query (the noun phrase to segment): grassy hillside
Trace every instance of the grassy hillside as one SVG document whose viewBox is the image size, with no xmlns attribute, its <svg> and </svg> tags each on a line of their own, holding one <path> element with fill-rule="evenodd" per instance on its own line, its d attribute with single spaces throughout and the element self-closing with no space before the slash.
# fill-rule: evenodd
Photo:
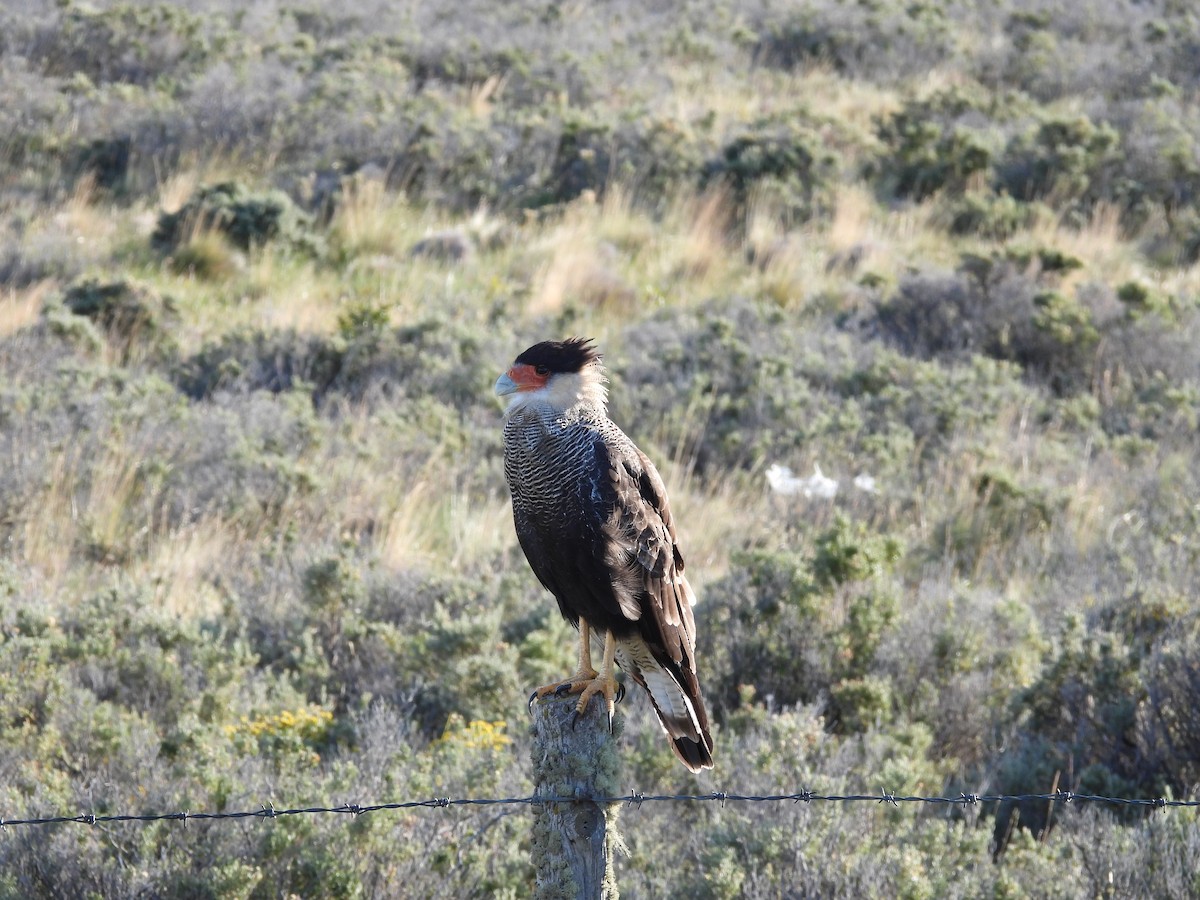
<svg viewBox="0 0 1200 900">
<path fill-rule="evenodd" d="M 783 2 L 354 4 L 352 11 L 201 0 L 180 5 L 26 0 L 0 9 L 0 727 L 0 816 L 195 811 L 528 793 L 527 691 L 570 670 L 574 637 L 528 570 L 511 529 L 492 380 L 533 341 L 577 333 L 597 337 L 611 371 L 612 415 L 661 466 L 699 596 L 701 678 L 715 719 L 716 771 L 696 778 L 677 764 L 640 696 L 625 702 L 624 783 L 647 792 L 1077 792 L 1196 799 L 1200 773 L 1200 17 L 1189 2 L 1003 3 Z M 1195 809 L 1120 814 L 1076 805 L 917 810 L 813 805 L 650 805 L 622 814 L 629 853 L 617 870 L 626 897 L 1199 896 L 1200 827 Z M 208 823 L 8 829 L 0 833 L 0 897 L 525 896 L 529 817 L 513 807 Z M 838 480 L 832 499 L 772 491 L 766 474 L 776 464 Z"/>
</svg>

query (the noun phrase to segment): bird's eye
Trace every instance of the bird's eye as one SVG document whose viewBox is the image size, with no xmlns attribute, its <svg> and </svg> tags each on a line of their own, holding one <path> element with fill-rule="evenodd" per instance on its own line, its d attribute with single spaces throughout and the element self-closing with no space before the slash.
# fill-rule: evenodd
<svg viewBox="0 0 1200 900">
<path fill-rule="evenodd" d="M 535 367 L 535 372 L 538 376 L 543 377 L 549 375 L 549 370 L 547 366 L 543 365 L 539 365 Z"/>
</svg>

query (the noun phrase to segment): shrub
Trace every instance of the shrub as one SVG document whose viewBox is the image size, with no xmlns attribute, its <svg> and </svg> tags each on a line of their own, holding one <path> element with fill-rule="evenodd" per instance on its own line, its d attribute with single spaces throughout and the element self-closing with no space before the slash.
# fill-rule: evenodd
<svg viewBox="0 0 1200 900">
<path fill-rule="evenodd" d="M 873 671 L 874 655 L 897 615 L 895 601 L 885 577 L 900 555 L 897 542 L 838 516 L 832 526 L 816 536 L 814 553 L 808 557 L 791 551 L 758 551 L 737 555 L 733 572 L 707 589 L 704 604 L 698 608 L 707 697 L 719 717 L 731 714 L 757 696 L 776 709 L 811 703 L 830 697 L 829 726 L 848 731 L 866 730 L 879 718 L 890 718 L 892 707 L 891 684 Z"/>
<path fill-rule="evenodd" d="M 164 76 L 177 79 L 197 70 L 226 43 L 227 34 L 212 27 L 222 20 L 202 17 L 171 4 L 161 3 L 147 6 L 120 4 L 102 11 L 74 5 L 63 6 L 54 27 L 45 30 L 33 48 L 33 57 L 44 65 L 48 74 L 65 77 L 83 73 L 95 84 L 114 82 L 147 85 Z"/>
<path fill-rule="evenodd" d="M 277 242 L 289 248 L 316 254 L 323 243 L 313 230 L 311 217 L 299 209 L 286 194 L 278 191 L 255 193 L 235 182 L 225 182 L 200 189 L 176 212 L 160 214 L 152 239 L 154 245 L 164 252 L 169 252 L 207 231 L 216 231 L 224 235 L 236 246 L 243 250 L 261 247 L 268 243 Z"/>
<path fill-rule="evenodd" d="M 74 151 L 71 166 L 75 177 L 88 177 L 96 187 L 116 191 L 124 188 L 129 168 L 132 142 L 129 136 L 113 138 L 99 138 L 88 141 Z"/>
<path fill-rule="evenodd" d="M 180 361 L 174 373 L 174 381 L 184 393 L 196 399 L 208 398 L 218 391 L 264 390 L 280 393 L 305 384 L 310 385 L 319 393 L 328 387 L 341 371 L 343 354 L 325 340 L 288 333 L 234 332 L 202 348 L 193 355 Z"/>
<path fill-rule="evenodd" d="M 962 193 L 969 182 L 990 170 L 994 153 L 990 136 L 981 126 L 989 121 L 995 101 L 976 87 L 957 87 L 933 93 L 927 97 L 907 100 L 902 109 L 876 122 L 876 133 L 885 148 L 875 165 L 888 192 L 900 197 L 921 200 L 940 191 L 956 194 Z"/>
<path fill-rule="evenodd" d="M 1099 778 L 1102 770 L 1126 781 L 1129 788 L 1145 791 L 1154 789 L 1153 773 L 1146 771 L 1136 747 L 1138 712 L 1147 697 L 1139 671 L 1139 655 L 1130 649 L 1122 636 L 1086 626 L 1080 617 L 1072 616 L 1064 625 L 1038 679 L 1014 700 L 1022 714 L 1022 727 L 1030 747 L 1037 746 L 1039 763 L 1024 762 L 1044 772 L 1057 768 L 1061 773 L 1060 788 L 1077 789 L 1069 782 L 1072 771 L 1079 777 L 1091 767 L 1091 778 Z M 1027 771 L 1013 774 L 1019 780 L 1006 782 L 1004 790 L 1029 784 Z"/>
<path fill-rule="evenodd" d="M 623 389 L 613 395 L 612 414 L 617 422 L 632 426 L 644 422 L 652 429 L 636 438 L 660 440 L 663 446 L 681 447 L 702 475 L 711 467 L 740 467 L 787 455 L 817 426 L 819 399 L 810 378 L 794 361 L 804 358 L 806 337 L 802 322 L 788 319 L 778 308 L 739 301 L 728 304 L 712 304 L 698 310 L 667 309 L 625 333 L 621 355 L 609 362 Z"/>
<path fill-rule="evenodd" d="M 70 313 L 91 320 L 103 333 L 126 361 L 138 347 L 144 352 L 148 348 L 165 349 L 169 340 L 169 329 L 176 317 L 174 303 L 170 298 L 163 298 L 146 286 L 125 280 L 106 282 L 95 279 L 84 279 L 73 284 L 64 292 L 62 300 L 64 306 Z"/>
<path fill-rule="evenodd" d="M 1144 669 L 1146 702 L 1139 712 L 1137 727 L 1138 744 L 1154 771 L 1176 796 L 1181 796 L 1200 782 L 1200 652 L 1200 631 L 1193 616 L 1185 617 L 1181 628 L 1175 616 L 1166 615 L 1161 622 L 1165 633 L 1151 654 Z M 1156 793 L 1162 793 L 1162 786 L 1155 784 Z"/>
<path fill-rule="evenodd" d="M 954 48 L 948 21 L 942 8 L 931 4 L 902 5 L 887 3 L 851 5 L 836 3 L 820 3 L 780 16 L 765 18 L 754 26 L 761 35 L 754 47 L 755 56 L 766 64 L 787 69 L 825 63 L 845 75 L 883 80 L 928 71 L 954 56 Z"/>
<path fill-rule="evenodd" d="M 1051 119 L 1044 121 L 1031 133 L 1018 137 L 1012 142 L 996 165 L 998 185 L 1015 198 L 1027 201 L 1045 199 L 1059 206 L 1078 204 L 1088 208 L 1100 199 L 1119 201 L 1123 199 L 1114 195 L 1112 174 L 1118 155 L 1119 135 L 1108 123 L 1095 124 L 1085 116 L 1074 119 Z"/>
<path fill-rule="evenodd" d="M 998 195 L 986 192 L 968 192 L 950 207 L 950 232 L 961 235 L 970 234 L 1001 241 L 1031 227 L 1037 219 L 1039 212 L 1038 205 L 1025 203 L 1005 194 Z"/>
<path fill-rule="evenodd" d="M 754 688 L 751 694 L 778 708 L 815 700 L 832 683 L 828 662 L 821 645 L 820 598 L 803 557 L 793 553 L 756 553 L 739 557 L 731 574 L 708 588 L 704 605 L 698 608 L 701 658 L 706 661 L 706 697 L 718 719 L 737 708 L 744 695 L 744 684 Z"/>
<path fill-rule="evenodd" d="M 731 187 L 739 207 L 743 209 L 752 189 L 767 190 L 777 198 L 790 217 L 796 220 L 805 220 L 826 209 L 829 203 L 830 176 L 837 170 L 835 158 L 823 145 L 823 141 L 809 129 L 793 122 L 783 123 L 765 121 L 754 124 L 746 133 L 735 136 L 725 144 L 719 157 L 709 162 L 704 171 L 704 183 L 725 183 Z"/>
<path fill-rule="evenodd" d="M 910 119 L 900 114 L 881 129 L 880 137 L 891 146 L 895 154 L 892 160 L 895 195 L 920 201 L 938 191 L 962 191 L 971 177 L 988 169 L 991 162 L 991 152 L 970 132 L 963 129 L 943 132 L 930 122 Z"/>
<path fill-rule="evenodd" d="M 1091 380 L 1096 348 L 1100 339 L 1100 334 L 1089 310 L 1075 298 L 1069 298 L 1056 290 L 1036 294 L 1032 300 L 1036 310 L 1030 321 L 1033 331 L 1028 340 L 1014 348 L 1018 362 L 1046 378 L 1054 390 L 1061 394 L 1067 394 L 1088 386 Z"/>
<path fill-rule="evenodd" d="M 611 170 L 610 153 L 612 139 L 610 127 L 602 121 L 590 121 L 580 116 L 566 118 L 562 123 L 549 173 L 544 188 L 544 195 L 530 204 L 535 206 L 572 200 L 587 190 L 602 191 Z"/>
<path fill-rule="evenodd" d="M 1081 291 L 1074 298 L 1043 287 L 1038 280 L 1017 269 L 1010 260 L 967 256 L 956 275 L 939 277 L 923 275 L 903 279 L 896 294 L 883 301 L 877 314 L 885 336 L 906 351 L 920 356 L 959 361 L 974 353 L 1019 363 L 1028 374 L 1065 396 L 1089 387 L 1095 375 L 1096 355 L 1104 322 L 1098 321 L 1093 309 L 1103 309 L 1105 298 L 1096 294 L 1091 304 L 1083 301 L 1094 296 Z M 1067 264 L 1048 257 L 1051 267 Z"/>
</svg>

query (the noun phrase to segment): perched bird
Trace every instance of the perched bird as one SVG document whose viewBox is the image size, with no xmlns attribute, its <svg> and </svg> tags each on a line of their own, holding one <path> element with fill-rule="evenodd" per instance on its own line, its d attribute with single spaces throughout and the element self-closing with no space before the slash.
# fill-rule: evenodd
<svg viewBox="0 0 1200 900">
<path fill-rule="evenodd" d="M 678 757 L 693 773 L 712 766 L 712 738 L 696 672 L 694 594 L 688 583 L 663 482 L 652 463 L 607 416 L 606 378 L 600 355 L 588 339 L 542 342 L 524 351 L 496 382 L 494 391 L 504 402 L 505 473 L 511 492 L 516 533 L 534 574 L 555 597 L 563 616 L 580 630 L 579 670 L 563 681 L 537 688 L 533 697 L 580 692 L 577 715 L 597 692 L 604 698 L 611 721 L 618 692 L 614 662 L 645 689 Z M 599 673 L 591 664 L 591 635 L 603 637 L 604 649 Z"/>
</svg>

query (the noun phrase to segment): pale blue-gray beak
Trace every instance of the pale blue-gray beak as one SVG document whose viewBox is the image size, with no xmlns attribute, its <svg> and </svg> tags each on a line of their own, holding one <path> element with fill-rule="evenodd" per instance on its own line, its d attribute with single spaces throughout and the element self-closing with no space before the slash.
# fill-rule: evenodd
<svg viewBox="0 0 1200 900">
<path fill-rule="evenodd" d="M 507 373 L 504 373 L 499 376 L 495 383 L 494 391 L 497 396 L 503 398 L 518 391 L 518 385 L 511 379 Z"/>
</svg>

